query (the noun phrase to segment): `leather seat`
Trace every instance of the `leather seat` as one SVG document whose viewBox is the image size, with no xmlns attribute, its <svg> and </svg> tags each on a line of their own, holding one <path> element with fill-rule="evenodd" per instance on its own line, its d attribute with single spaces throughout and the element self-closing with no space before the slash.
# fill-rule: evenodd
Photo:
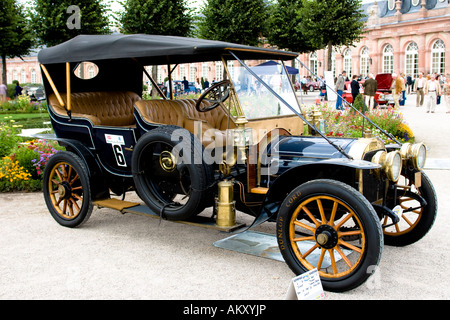
<svg viewBox="0 0 450 320">
<path fill-rule="evenodd" d="M 206 146 L 216 141 L 219 136 L 224 146 L 225 141 L 225 130 L 229 127 L 231 129 L 236 127 L 232 119 L 228 122 L 228 117 L 226 113 L 220 106 L 208 112 L 198 112 L 195 107 L 197 100 L 191 99 L 184 99 L 182 100 L 142 100 L 135 103 L 135 106 L 140 116 L 148 123 L 170 125 L 176 125 L 184 128 L 196 135 L 200 134 L 203 145 Z M 199 123 L 201 124 L 201 132 L 198 131 Z M 201 103 L 206 105 L 209 103 L 204 101 Z"/>
<path fill-rule="evenodd" d="M 141 99 L 138 94 L 128 91 L 119 91 L 117 92 L 83 92 L 71 94 L 71 104 L 72 118 L 84 118 L 90 120 L 94 126 L 131 126 L 135 125 L 134 110 L 134 103 Z M 55 94 L 49 95 L 49 103 L 55 113 L 63 116 L 67 116 L 67 112 L 65 108 L 61 107 Z M 67 97 L 64 92 L 61 96 L 67 107 Z"/>
</svg>

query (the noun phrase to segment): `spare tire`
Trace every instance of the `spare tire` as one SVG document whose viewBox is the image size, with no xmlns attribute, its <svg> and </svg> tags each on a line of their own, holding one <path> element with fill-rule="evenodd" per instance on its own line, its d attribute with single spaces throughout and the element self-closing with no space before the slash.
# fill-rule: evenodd
<svg viewBox="0 0 450 320">
<path fill-rule="evenodd" d="M 157 214 L 168 220 L 186 220 L 204 210 L 208 199 L 211 194 L 208 189 L 212 179 L 213 173 L 212 168 L 203 162 L 203 147 L 200 141 L 185 129 L 170 125 L 157 128 L 146 133 L 139 139 L 133 152 L 132 161 L 133 178 L 137 192 L 148 207 Z"/>
</svg>

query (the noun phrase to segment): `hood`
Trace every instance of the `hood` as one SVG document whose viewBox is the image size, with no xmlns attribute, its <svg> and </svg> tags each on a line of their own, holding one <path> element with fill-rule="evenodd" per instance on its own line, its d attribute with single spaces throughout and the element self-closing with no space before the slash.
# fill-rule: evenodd
<svg viewBox="0 0 450 320">
<path fill-rule="evenodd" d="M 389 73 L 385 73 L 383 74 L 378 74 L 375 79 L 376 79 L 378 88 L 376 89 L 381 90 L 379 89 L 386 90 L 390 90 L 391 85 L 393 80 L 392 76 L 393 75 Z"/>
</svg>

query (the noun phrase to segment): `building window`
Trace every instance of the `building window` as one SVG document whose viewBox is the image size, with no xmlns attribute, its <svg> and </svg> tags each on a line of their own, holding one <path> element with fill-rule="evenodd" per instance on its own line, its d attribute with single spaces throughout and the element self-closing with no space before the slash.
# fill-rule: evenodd
<svg viewBox="0 0 450 320">
<path fill-rule="evenodd" d="M 314 52 L 310 54 L 309 59 L 310 69 L 315 76 L 318 72 L 318 69 L 317 54 L 318 53 Z"/>
<path fill-rule="evenodd" d="M 361 68 L 360 72 L 362 77 L 367 77 L 367 76 L 369 73 L 369 51 L 368 47 L 363 47 L 362 51 L 361 52 L 361 58 L 360 64 Z"/>
<path fill-rule="evenodd" d="M 184 65 L 180 65 L 179 72 L 180 70 L 180 79 L 183 80 L 184 78 L 185 76 L 186 78 L 186 66 Z"/>
<path fill-rule="evenodd" d="M 163 83 L 163 79 L 162 76 L 163 70 L 162 66 L 157 66 L 157 83 Z"/>
<path fill-rule="evenodd" d="M 445 71 L 445 45 L 443 41 L 439 39 L 435 41 L 432 47 L 432 62 L 431 64 L 432 68 L 431 73 L 443 74 Z"/>
<path fill-rule="evenodd" d="M 189 67 L 189 73 L 190 71 L 189 78 L 190 80 L 188 81 L 195 82 L 196 80 L 196 68 L 195 64 L 190 64 Z"/>
<path fill-rule="evenodd" d="M 344 51 L 344 69 L 347 73 L 348 76 L 351 80 L 352 76 L 352 55 L 351 48 L 350 50 L 349 48 Z"/>
<path fill-rule="evenodd" d="M 27 82 L 26 79 L 27 81 L 26 72 L 23 68 L 21 71 L 21 83 L 25 83 Z"/>
<path fill-rule="evenodd" d="M 35 69 L 31 69 L 30 73 L 31 79 L 31 83 L 37 83 L 36 78 L 36 73 Z"/>
<path fill-rule="evenodd" d="M 386 45 L 383 51 L 383 73 L 393 73 L 394 69 L 393 71 L 394 50 L 392 46 L 393 45 L 387 44 L 389 45 Z"/>
<path fill-rule="evenodd" d="M 412 5 L 414 6 L 418 6 L 420 2 L 420 0 L 412 0 Z"/>
<path fill-rule="evenodd" d="M 16 70 L 13 70 L 12 75 L 12 81 L 17 80 L 18 80 L 18 75 Z"/>
<path fill-rule="evenodd" d="M 405 62 L 406 68 L 406 75 L 410 75 L 414 78 L 417 78 L 418 74 L 418 45 L 414 42 L 412 42 L 408 44 L 405 55 L 406 63 Z"/>
<path fill-rule="evenodd" d="M 223 66 L 222 62 L 218 61 L 216 62 L 215 63 L 215 68 L 216 80 L 218 81 L 222 81 L 223 79 Z"/>
<path fill-rule="evenodd" d="M 391 11 L 395 9 L 395 2 L 397 1 L 393 0 L 388 0 L 388 9 Z"/>
<path fill-rule="evenodd" d="M 234 63 L 234 61 L 230 61 L 232 60 L 228 61 L 227 60 L 227 65 L 228 71 L 230 74 L 231 79 L 235 80 Z"/>
<path fill-rule="evenodd" d="M 209 68 L 208 64 L 204 62 L 203 64 L 202 62 L 202 76 L 204 79 L 205 81 L 208 77 L 208 74 Z"/>
</svg>

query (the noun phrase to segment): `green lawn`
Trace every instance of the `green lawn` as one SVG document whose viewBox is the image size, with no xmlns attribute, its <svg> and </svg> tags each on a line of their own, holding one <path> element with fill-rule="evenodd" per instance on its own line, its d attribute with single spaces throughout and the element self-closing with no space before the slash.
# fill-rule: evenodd
<svg viewBox="0 0 450 320">
<path fill-rule="evenodd" d="M 52 126 L 47 122 L 51 122 L 49 116 L 47 112 L 44 111 L 40 113 L 12 113 L 0 112 L 0 122 L 12 120 L 16 121 L 14 124 L 23 126 L 24 129 L 33 128 L 46 128 Z"/>
</svg>

